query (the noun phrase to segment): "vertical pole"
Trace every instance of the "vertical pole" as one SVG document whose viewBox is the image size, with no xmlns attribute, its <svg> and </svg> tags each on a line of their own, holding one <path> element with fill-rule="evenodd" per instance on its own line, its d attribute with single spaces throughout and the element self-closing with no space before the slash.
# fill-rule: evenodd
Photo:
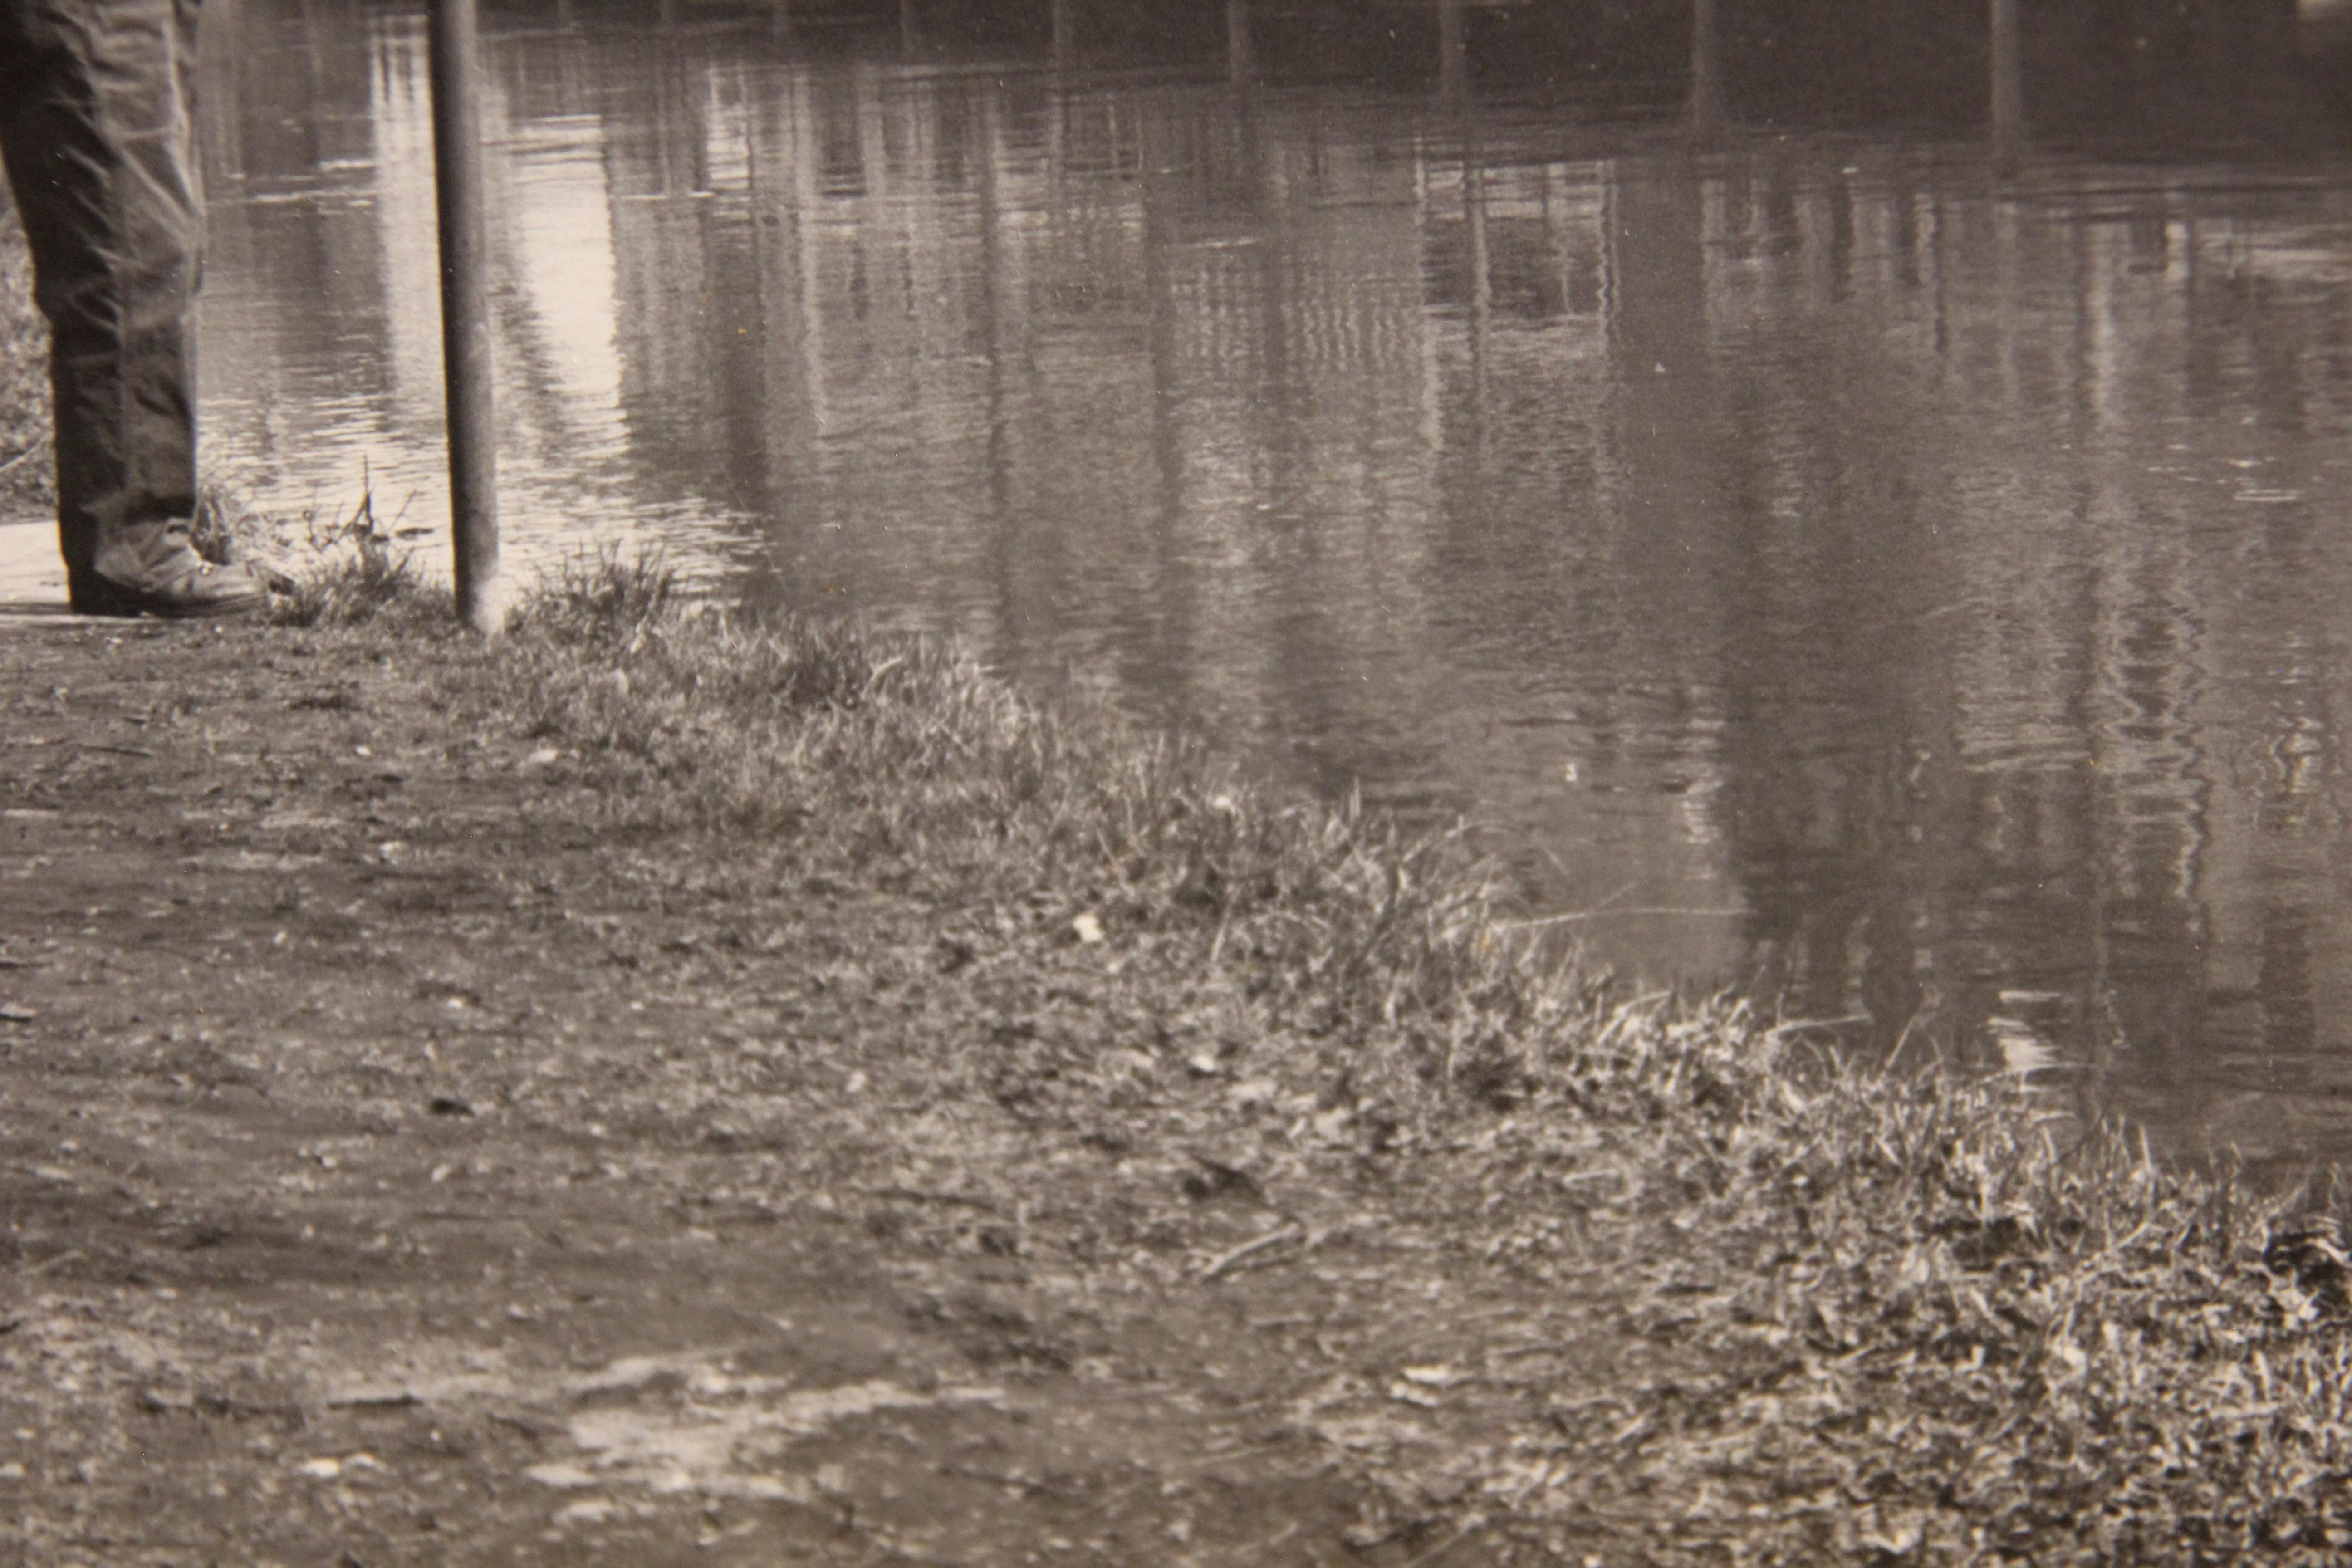
<svg viewBox="0 0 2352 1568">
<path fill-rule="evenodd" d="M 1056 68 L 1066 68 L 1073 63 L 1076 47 L 1075 19 L 1072 9 L 1073 0 L 1051 0 L 1050 10 L 1053 62 Z"/>
<path fill-rule="evenodd" d="M 1990 53 L 1991 73 L 1990 102 L 1993 146 L 1997 158 L 2006 162 L 2023 151 L 2028 138 L 2023 78 L 2020 0 L 1990 0 Z"/>
<path fill-rule="evenodd" d="M 480 73 L 477 0 L 432 0 L 429 31 L 456 600 L 457 614 L 466 625 L 488 636 L 499 631 L 498 583 L 499 561 L 490 332 L 486 289 L 487 250 L 480 119 Z"/>
</svg>

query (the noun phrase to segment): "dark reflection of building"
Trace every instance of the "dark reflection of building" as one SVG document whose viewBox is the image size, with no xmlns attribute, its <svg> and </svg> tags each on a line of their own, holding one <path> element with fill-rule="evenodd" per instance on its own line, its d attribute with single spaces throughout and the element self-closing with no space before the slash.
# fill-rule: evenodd
<svg viewBox="0 0 2352 1568">
<path fill-rule="evenodd" d="M 2352 111 L 2352 26 L 2332 0 L 2085 0 L 2020 6 L 2023 91 L 2047 110 L 2046 132 L 2059 140 L 2158 133 L 2324 142 Z M 1339 79 L 1399 87 L 1435 81 L 1446 16 L 1461 30 L 1467 79 L 1484 94 L 1584 92 L 1621 105 L 1663 106 L 1678 100 L 1693 58 L 1694 0 L 1529 0 L 1366 6 L 1352 0 L 1246 0 L 1247 51 L 1254 74 L 1272 83 Z M 1986 118 L 1994 0 L 1747 0 L 1714 11 L 1722 37 L 1722 100 L 1729 115 L 1750 123 L 1967 128 Z M 1065 55 L 1097 66 L 1229 58 L 1234 33 L 1226 0 L 875 0 L 825 9 L 898 29 L 908 9 L 937 58 L 1053 47 L 1058 16 Z"/>
</svg>

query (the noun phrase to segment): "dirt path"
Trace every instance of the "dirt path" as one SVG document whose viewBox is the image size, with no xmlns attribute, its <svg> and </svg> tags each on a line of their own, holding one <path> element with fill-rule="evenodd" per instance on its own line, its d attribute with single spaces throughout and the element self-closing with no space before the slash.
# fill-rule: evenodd
<svg viewBox="0 0 2352 1568">
<path fill-rule="evenodd" d="M 1345 1149 L 1269 1163 L 1241 1070 L 1213 1060 L 1216 995 L 1201 998 L 1205 1032 L 1119 1013 L 1096 952 L 1052 930 L 793 877 L 788 859 L 682 832 L 616 838 L 550 749 L 463 725 L 366 643 L 285 632 L 51 624 L 0 632 L 0 1495 L 26 1563 L 1303 1563 L 1496 1560 L 1449 1523 L 1444 1443 L 1416 1422 L 1445 1394 L 1454 1322 L 1477 1310 L 1428 1237 L 1373 1214 L 1381 1179 Z M 1411 1448 L 1422 1489 L 1367 1487 L 1361 1463 Z"/>
</svg>

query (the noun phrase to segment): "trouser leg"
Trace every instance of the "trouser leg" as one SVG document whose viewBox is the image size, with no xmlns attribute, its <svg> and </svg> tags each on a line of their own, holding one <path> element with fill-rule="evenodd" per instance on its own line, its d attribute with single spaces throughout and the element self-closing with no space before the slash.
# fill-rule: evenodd
<svg viewBox="0 0 2352 1568">
<path fill-rule="evenodd" d="M 193 121 L 198 0 L 0 0 L 0 149 L 34 254 L 37 301 L 51 326 L 60 545 L 78 603 L 99 552 L 110 544 L 143 539 L 193 516 L 195 487 L 194 296 L 200 275 L 202 216 Z"/>
</svg>

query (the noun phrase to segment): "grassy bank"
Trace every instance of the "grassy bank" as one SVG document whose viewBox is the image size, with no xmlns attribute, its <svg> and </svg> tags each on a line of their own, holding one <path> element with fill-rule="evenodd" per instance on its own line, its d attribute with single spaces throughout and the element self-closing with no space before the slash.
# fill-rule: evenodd
<svg viewBox="0 0 2352 1568">
<path fill-rule="evenodd" d="M 743 848 L 721 876 L 812 876 L 907 897 L 940 914 L 942 965 L 966 962 L 970 929 L 1008 933 L 1022 963 L 1086 973 L 1132 1028 L 1118 1041 L 1017 1032 L 915 1067 L 935 1093 L 993 1100 L 1036 1122 L 1085 1128 L 1157 1085 L 1229 1149 L 1207 1179 L 1325 1194 L 1353 1218 L 1263 1228 L 1210 1262 L 1303 1266 L 1348 1226 L 1417 1237 L 1380 1288 L 1446 1289 L 1486 1304 L 1378 1373 L 1359 1369 L 1290 1407 L 1386 1500 L 1358 1525 L 1358 1543 L 1638 1563 L 2341 1561 L 2352 1549 L 2347 1271 L 2331 1214 L 2152 1162 L 2126 1131 L 2074 1121 L 2016 1079 L 1976 1083 L 1850 1070 L 1817 1035 L 1728 997 L 1623 996 L 1566 974 L 1496 918 L 1493 890 L 1458 844 L 1409 841 L 1355 811 L 1268 801 L 1189 751 L 1024 700 L 947 648 L 804 623 L 751 624 L 677 603 L 661 574 L 604 564 L 535 599 L 495 652 L 439 642 L 437 695 L 464 723 L 515 726 L 624 844 L 694 830 Z M 1358 1409 L 1352 1426 L 1319 1420 L 1316 1400 Z M 979 1187 L 1036 1173 L 969 1169 Z"/>
</svg>

